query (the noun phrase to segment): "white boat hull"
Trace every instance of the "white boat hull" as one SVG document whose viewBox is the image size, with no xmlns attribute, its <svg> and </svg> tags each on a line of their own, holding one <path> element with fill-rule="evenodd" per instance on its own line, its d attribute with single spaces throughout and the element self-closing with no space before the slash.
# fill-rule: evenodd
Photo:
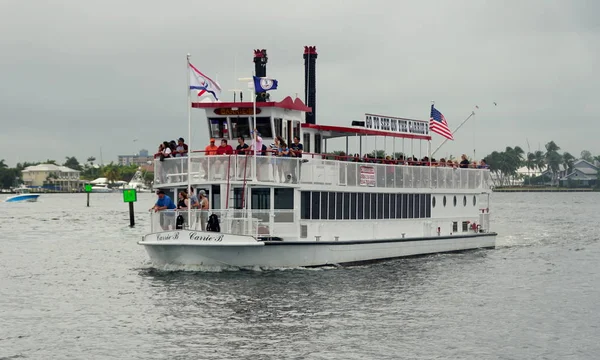
<svg viewBox="0 0 600 360">
<path fill-rule="evenodd" d="M 183 230 L 177 230 L 146 235 L 139 243 L 145 247 L 154 266 L 161 268 L 184 268 L 192 266 L 202 267 L 281 268 L 306 267 L 355 264 L 402 257 L 485 248 L 495 248 L 496 233 L 487 233 L 419 238 L 413 238 L 378 240 L 349 241 L 257 241 L 255 237 Z"/>
</svg>

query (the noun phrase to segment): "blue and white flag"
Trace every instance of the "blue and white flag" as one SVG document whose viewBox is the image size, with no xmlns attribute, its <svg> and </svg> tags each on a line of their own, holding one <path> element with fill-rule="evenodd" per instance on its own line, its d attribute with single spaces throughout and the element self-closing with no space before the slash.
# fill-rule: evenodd
<svg viewBox="0 0 600 360">
<path fill-rule="evenodd" d="M 278 81 L 274 79 L 266 78 L 262 78 L 254 76 L 253 76 L 255 92 L 258 93 L 267 92 L 265 91 L 273 90 L 277 89 L 278 83 Z"/>
</svg>

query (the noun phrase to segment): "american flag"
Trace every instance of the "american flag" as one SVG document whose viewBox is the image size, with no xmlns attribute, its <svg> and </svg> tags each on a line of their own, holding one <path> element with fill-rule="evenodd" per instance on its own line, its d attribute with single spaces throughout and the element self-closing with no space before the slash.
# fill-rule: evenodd
<svg viewBox="0 0 600 360">
<path fill-rule="evenodd" d="M 447 122 L 445 118 L 441 112 L 434 108 L 434 105 L 431 106 L 430 123 L 430 130 L 450 140 L 453 140 L 452 132 L 450 130 Z"/>
</svg>

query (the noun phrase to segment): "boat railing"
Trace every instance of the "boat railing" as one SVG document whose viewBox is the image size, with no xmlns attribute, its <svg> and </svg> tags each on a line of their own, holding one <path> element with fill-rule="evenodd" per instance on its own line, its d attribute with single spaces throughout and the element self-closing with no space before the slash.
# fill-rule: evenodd
<svg viewBox="0 0 600 360">
<path fill-rule="evenodd" d="M 299 229 L 298 222 L 295 222 L 295 210 L 276 210 L 234 209 L 216 210 L 165 210 L 151 213 L 151 228 L 152 232 L 158 232 L 171 230 L 184 229 L 202 231 L 206 231 L 209 217 L 215 213 L 219 221 L 220 233 L 240 235 L 248 235 L 263 238 L 297 236 Z M 179 227 L 177 220 L 180 214 L 183 224 Z"/>
<path fill-rule="evenodd" d="M 306 157 L 302 158 L 263 156 L 245 155 L 206 155 L 202 153 L 191 153 L 190 158 L 192 183 L 223 181 L 229 179 L 233 181 L 253 181 L 277 183 L 282 182 L 305 184 L 316 184 L 340 186 L 356 186 L 390 188 L 428 188 L 451 189 L 488 189 L 490 173 L 489 169 L 443 167 L 438 166 L 407 165 L 394 163 L 388 164 L 364 162 L 355 162 Z M 187 183 L 187 157 L 155 160 L 155 185 L 159 186 Z M 256 160 L 256 169 L 253 168 Z"/>
</svg>

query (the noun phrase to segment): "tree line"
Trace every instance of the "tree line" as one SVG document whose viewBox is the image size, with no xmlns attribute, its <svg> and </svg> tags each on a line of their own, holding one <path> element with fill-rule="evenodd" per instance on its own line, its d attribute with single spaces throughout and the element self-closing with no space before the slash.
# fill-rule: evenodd
<svg viewBox="0 0 600 360">
<path fill-rule="evenodd" d="M 23 183 L 22 172 L 26 167 L 42 164 L 47 164 L 62 165 L 71 169 L 80 171 L 80 179 L 85 180 L 93 180 L 100 177 L 106 177 L 108 182 L 111 183 L 118 181 L 124 181 L 129 182 L 133 177 L 135 173 L 138 169 L 138 165 L 121 165 L 112 163 L 104 165 L 95 164 L 96 157 L 88 157 L 86 162 L 82 164 L 74 157 L 67 156 L 62 164 L 50 159 L 42 162 L 29 162 L 19 163 L 13 168 L 8 167 L 4 159 L 0 159 L 0 188 L 7 188 L 17 187 Z M 143 178 L 148 184 L 152 181 L 154 176 L 152 172 L 143 171 Z M 49 174 L 47 181 L 51 182 L 52 180 L 57 178 L 57 174 Z"/>
<path fill-rule="evenodd" d="M 490 171 L 495 174 L 494 182 L 496 186 L 504 186 L 509 184 L 520 176 L 517 171 L 524 166 L 529 170 L 543 172 L 548 170 L 549 178 L 546 179 L 542 176 L 532 176 L 525 180 L 527 184 L 537 184 L 547 182 L 558 185 L 561 167 L 567 171 L 567 174 L 572 172 L 574 164 L 577 158 L 568 152 L 560 152 L 561 149 L 553 140 L 544 145 L 545 151 L 539 150 L 532 152 L 525 152 L 520 146 L 508 147 L 503 151 L 494 151 L 485 157 L 485 159 L 490 168 Z M 589 150 L 583 150 L 580 154 L 580 158 L 594 164 L 594 161 L 600 161 L 600 155 L 593 156 Z"/>
</svg>

